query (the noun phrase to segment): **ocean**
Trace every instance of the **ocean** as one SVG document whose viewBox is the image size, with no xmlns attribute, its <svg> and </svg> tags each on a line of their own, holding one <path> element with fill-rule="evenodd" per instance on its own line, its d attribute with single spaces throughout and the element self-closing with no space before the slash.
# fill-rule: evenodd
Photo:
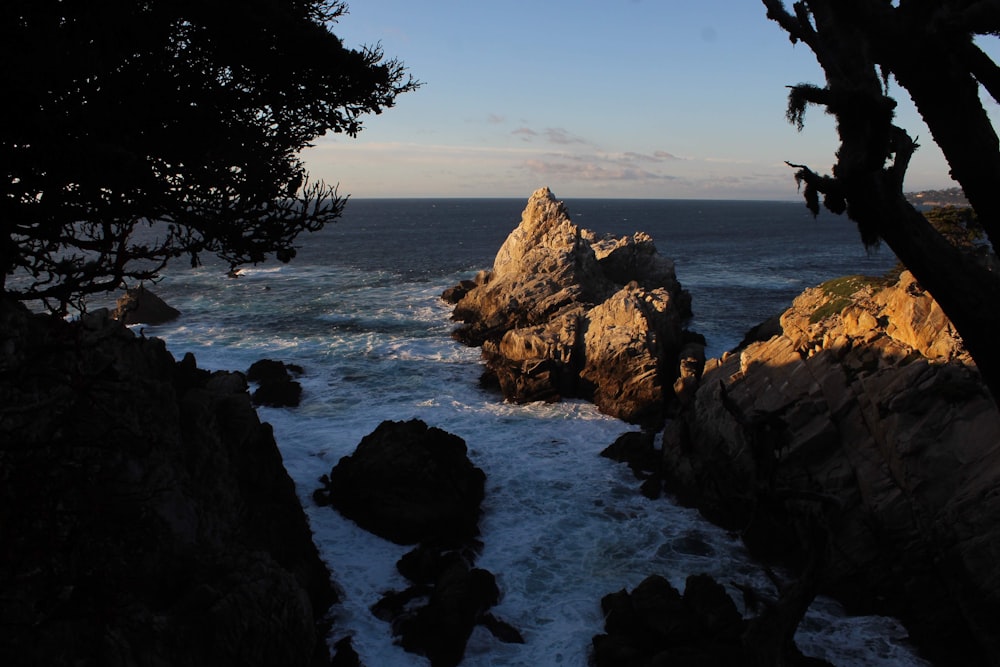
<svg viewBox="0 0 1000 667">
<path fill-rule="evenodd" d="M 371 667 L 426 666 L 429 662 L 394 645 L 388 624 L 375 618 L 369 610 L 383 592 L 407 586 L 394 562 L 408 550 L 371 535 L 310 498 L 320 478 L 382 421 L 418 418 L 465 439 L 472 462 L 488 475 L 481 527 L 484 546 L 477 565 L 493 572 L 504 597 L 492 613 L 521 630 L 524 645 L 502 644 L 483 628 L 475 629 L 462 664 L 470 667 L 509 665 L 586 665 L 592 636 L 603 631 L 600 598 L 659 573 L 682 590 L 686 576 L 704 572 L 717 577 L 740 600 L 735 584 L 771 587 L 760 566 L 748 556 L 736 536 L 705 522 L 695 511 L 641 496 L 629 467 L 598 456 L 600 451 L 633 426 L 600 414 L 588 403 L 511 405 L 479 387 L 480 353 L 451 341 L 450 308 L 438 298 L 444 289 L 491 266 L 497 249 L 519 221 L 526 199 L 350 200 L 341 221 L 303 239 L 296 260 L 245 268 L 233 279 L 216 263 L 193 269 L 178 261 L 152 290 L 182 312 L 180 319 L 162 326 L 140 326 L 145 335 L 163 338 L 176 359 L 191 351 L 204 369 L 246 370 L 256 359 L 271 358 L 303 366 L 303 401 L 297 409 L 260 408 L 261 419 L 272 424 L 286 467 L 294 480 L 320 550 L 343 594 L 332 612 L 335 640 L 349 634 L 363 662 Z M 896 261 L 888 251 L 867 253 L 850 221 L 827 215 L 815 221 L 800 202 L 749 202 L 567 199 L 572 221 L 597 233 L 628 234 L 641 230 L 652 235 L 660 253 L 675 260 L 678 279 L 692 293 L 694 318 L 689 327 L 707 336 L 710 357 L 736 346 L 748 328 L 782 311 L 805 288 L 845 274 L 883 275 Z M 803 651 L 843 666 L 924 664 L 906 643 L 906 631 L 892 618 L 848 616 L 831 600 L 818 599 L 795 637 Z"/>
</svg>

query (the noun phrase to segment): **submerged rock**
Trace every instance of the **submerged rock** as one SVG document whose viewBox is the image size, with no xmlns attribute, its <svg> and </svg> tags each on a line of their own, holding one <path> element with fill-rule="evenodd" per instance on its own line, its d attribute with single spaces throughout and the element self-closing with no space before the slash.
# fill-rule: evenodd
<svg viewBox="0 0 1000 667">
<path fill-rule="evenodd" d="M 916 642 L 933 657 L 965 656 L 970 664 L 1000 661 L 1000 643 L 990 620 L 1000 616 L 1000 492 L 1000 415 L 950 322 L 907 272 L 893 285 L 858 277 L 845 278 L 805 291 L 780 318 L 780 330 L 768 339 L 749 342 L 743 349 L 707 363 L 692 404 L 664 433 L 664 468 L 671 488 L 686 502 L 697 504 L 709 518 L 743 529 L 747 542 L 757 553 L 793 562 L 813 556 L 823 542 L 822 587 L 858 609 L 901 617 Z"/>
<path fill-rule="evenodd" d="M 661 421 L 678 372 L 678 352 L 687 339 L 682 326 L 690 315 L 690 298 L 676 279 L 672 262 L 658 254 L 651 238 L 641 231 L 630 237 L 598 239 L 593 232 L 573 225 L 563 203 L 556 200 L 546 187 L 531 195 L 519 225 L 500 247 L 491 270 L 446 292 L 443 298 L 455 304 L 453 319 L 464 323 L 453 334 L 462 343 L 482 347 L 488 373 L 494 376 L 505 397 L 518 402 L 555 401 L 563 397 L 580 397 L 592 400 L 606 413 L 635 423 Z"/>
</svg>

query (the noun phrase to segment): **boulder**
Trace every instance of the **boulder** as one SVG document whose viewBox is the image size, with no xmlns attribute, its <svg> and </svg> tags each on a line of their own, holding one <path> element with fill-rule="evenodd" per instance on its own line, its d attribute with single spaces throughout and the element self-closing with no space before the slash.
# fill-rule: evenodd
<svg viewBox="0 0 1000 667">
<path fill-rule="evenodd" d="M 322 480 L 323 486 L 313 494 L 317 503 L 330 505 L 368 531 L 399 544 L 412 544 L 431 541 L 463 543 L 478 534 L 478 519 L 484 494 L 485 474 L 468 460 L 466 443 L 459 437 L 415 419 L 405 422 L 384 421 L 361 441 L 353 454 L 342 458 Z"/>
<path fill-rule="evenodd" d="M 7 664 L 170 665 L 329 665 L 326 612 L 335 598 L 326 567 L 319 557 L 293 483 L 284 468 L 270 428 L 258 420 L 241 374 L 200 371 L 192 356 L 177 364 L 161 340 L 140 338 L 105 313 L 93 313 L 77 322 L 30 314 L 19 304 L 0 304 L 0 480 L 0 591 L 0 652 Z"/>
<path fill-rule="evenodd" d="M 825 559 L 819 571 L 823 589 L 848 603 L 852 609 L 898 616 L 929 656 L 945 659 L 962 654 L 969 664 L 1000 662 L 1000 643 L 990 621 L 1000 614 L 1000 504 L 1000 414 L 954 330 L 927 293 L 906 272 L 894 283 L 849 276 L 805 291 L 780 318 L 780 333 L 706 363 L 692 404 L 663 433 L 664 472 L 669 486 L 682 501 L 698 505 L 709 518 L 741 530 L 755 553 L 797 565 L 821 552 Z"/>
<path fill-rule="evenodd" d="M 140 285 L 139 287 L 128 289 L 125 294 L 118 298 L 112 317 L 127 325 L 143 323 L 150 325 L 162 324 L 174 320 L 180 316 L 180 312 L 167 304 L 159 297 L 151 291 Z"/>
<path fill-rule="evenodd" d="M 300 366 L 263 358 L 251 365 L 247 372 L 247 380 L 259 384 L 252 396 L 254 405 L 264 405 L 272 407 L 296 407 L 300 404 L 302 391 L 301 384 L 292 378 L 302 374 L 303 370 Z"/>
<path fill-rule="evenodd" d="M 630 237 L 599 239 L 594 233 L 572 224 L 565 207 L 546 187 L 532 194 L 518 224 L 498 250 L 492 269 L 446 292 L 445 299 L 455 303 L 452 319 L 464 323 L 453 332 L 456 339 L 468 345 L 482 346 L 488 374 L 492 374 L 506 399 L 521 402 L 577 397 L 592 400 L 605 413 L 636 423 L 661 421 L 678 371 L 678 353 L 685 338 L 683 326 L 690 314 L 690 298 L 676 279 L 673 263 L 658 254 L 651 238 L 641 231 Z"/>
</svg>

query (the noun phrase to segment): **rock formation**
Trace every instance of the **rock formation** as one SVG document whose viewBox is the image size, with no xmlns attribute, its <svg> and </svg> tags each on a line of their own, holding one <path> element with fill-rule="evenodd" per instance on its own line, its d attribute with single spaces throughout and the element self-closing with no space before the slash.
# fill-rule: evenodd
<svg viewBox="0 0 1000 667">
<path fill-rule="evenodd" d="M 285 364 L 284 362 L 267 359 L 262 359 L 253 363 L 246 373 L 247 380 L 258 385 L 252 394 L 253 405 L 262 405 L 274 407 L 297 407 L 300 403 L 302 391 L 301 384 L 293 379 L 303 373 L 302 367 L 295 364 Z"/>
<path fill-rule="evenodd" d="M 342 458 L 322 480 L 323 486 L 313 495 L 318 504 L 329 504 L 366 530 L 398 544 L 414 544 L 433 540 L 460 544 L 478 535 L 478 521 L 485 483 L 485 474 L 468 460 L 465 442 L 457 436 L 427 425 L 418 419 L 405 422 L 385 421 L 362 440 L 353 454 Z"/>
<path fill-rule="evenodd" d="M 152 325 L 165 323 L 173 320 L 180 316 L 180 312 L 166 303 L 154 293 L 140 285 L 139 287 L 128 289 L 125 294 L 117 299 L 116 307 L 111 317 L 128 325 L 141 323 Z"/>
<path fill-rule="evenodd" d="M 684 323 L 690 315 L 690 298 L 675 278 L 673 263 L 657 254 L 652 238 L 641 232 L 630 237 L 601 239 L 572 223 L 565 208 L 546 187 L 531 195 L 519 224 L 499 249 L 492 268 L 442 295 L 455 304 L 453 319 L 465 323 L 456 330 L 455 338 L 468 345 L 481 345 L 489 374 L 493 376 L 507 399 L 519 402 L 577 397 L 591 399 L 602 411 L 631 422 L 659 421 L 677 375 L 678 354 L 685 340 Z"/>
<path fill-rule="evenodd" d="M 689 575 L 683 594 L 661 576 L 653 575 L 643 580 L 631 593 L 625 590 L 607 595 L 600 602 L 605 618 L 605 634 L 593 637 L 595 667 L 653 667 L 659 665 L 702 666 L 761 665 L 787 665 L 791 667 L 831 667 L 827 662 L 802 656 L 790 639 L 783 645 L 763 645 L 753 641 L 755 620 L 745 620 L 723 586 L 707 575 Z"/>
<path fill-rule="evenodd" d="M 242 374 L 200 371 L 190 355 L 177 364 L 160 340 L 139 338 L 102 310 L 73 323 L 28 313 L 21 305 L 4 302 L 0 304 L 0 649 L 5 664 L 146 665 L 329 665 L 325 613 L 335 598 L 327 569 L 318 556 L 303 510 L 268 426 L 257 419 Z"/>
<path fill-rule="evenodd" d="M 852 276 L 805 291 L 780 318 L 780 333 L 708 363 L 685 412 L 664 431 L 664 470 L 669 486 L 682 501 L 697 504 L 709 518 L 742 529 L 749 545 L 759 554 L 792 562 L 819 562 L 817 584 L 849 603 L 852 608 L 899 616 L 927 654 L 951 664 L 959 655 L 963 664 L 1000 663 L 1000 642 L 994 626 L 1000 611 L 1000 416 L 949 321 L 907 272 L 893 285 Z"/>
<path fill-rule="evenodd" d="M 352 455 L 343 457 L 321 481 L 323 485 L 313 495 L 320 505 L 331 505 L 366 530 L 397 543 L 418 545 L 396 564 L 400 573 L 413 583 L 405 591 L 388 591 L 372 610 L 377 617 L 390 623 L 394 634 L 405 650 L 427 656 L 434 667 L 453 667 L 460 662 L 475 624 L 485 625 L 502 642 L 524 642 L 517 631 L 487 612 L 501 597 L 492 572 L 473 567 L 480 545 L 477 540 L 480 506 L 484 496 L 485 474 L 468 460 L 466 444 L 461 438 L 415 419 L 405 422 L 384 421 L 370 434 L 364 437 Z"/>
</svg>

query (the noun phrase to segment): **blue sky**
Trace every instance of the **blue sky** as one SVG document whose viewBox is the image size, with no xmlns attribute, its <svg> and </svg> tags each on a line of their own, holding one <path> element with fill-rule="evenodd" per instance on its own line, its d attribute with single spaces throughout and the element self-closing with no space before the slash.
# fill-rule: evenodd
<svg viewBox="0 0 1000 667">
<path fill-rule="evenodd" d="M 342 193 L 358 197 L 524 197 L 545 184 L 560 198 L 611 197 L 737 199 L 795 199 L 798 195 L 788 160 L 828 171 L 837 146 L 833 121 L 818 109 L 809 110 L 802 133 L 785 122 L 786 85 L 823 80 L 811 52 L 803 45 L 793 46 L 757 0 L 552 0 L 489 2 L 478 0 L 355 0 L 334 30 L 351 47 L 380 42 L 387 55 L 398 57 L 424 86 L 399 98 L 395 107 L 365 120 L 365 129 L 354 139 L 338 135 L 321 138 L 303 156 L 313 177 L 340 184 Z M 904 94 L 895 96 L 900 103 L 897 122 L 923 141 L 908 174 L 907 190 L 952 186 L 946 165 Z"/>
</svg>

